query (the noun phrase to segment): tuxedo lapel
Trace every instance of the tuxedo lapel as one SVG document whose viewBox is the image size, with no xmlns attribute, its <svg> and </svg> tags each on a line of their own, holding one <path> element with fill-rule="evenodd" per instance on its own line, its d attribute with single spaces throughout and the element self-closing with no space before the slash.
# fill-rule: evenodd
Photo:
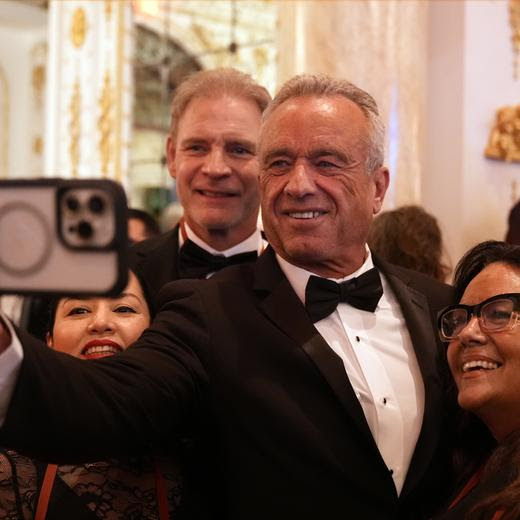
<svg viewBox="0 0 520 520">
<path fill-rule="evenodd" d="M 414 487 L 428 468 L 437 446 L 442 414 L 442 385 L 439 374 L 439 365 L 440 361 L 436 344 L 436 336 L 432 324 L 431 313 L 426 296 L 411 287 L 412 280 L 404 275 L 404 271 L 397 271 L 387 264 L 374 257 L 374 262 L 386 277 L 400 305 L 407 326 L 422 375 L 425 392 L 425 401 L 423 421 L 421 431 L 407 475 L 402 493 L 403 496 Z"/>
<path fill-rule="evenodd" d="M 178 261 L 179 243 L 178 239 L 179 233 L 179 227 L 178 225 L 170 231 L 159 236 L 134 245 L 130 250 L 131 258 L 131 265 L 136 272 L 147 295 L 148 299 L 152 304 L 152 311 L 155 312 L 155 300 L 158 293 L 165 283 L 179 279 Z"/>
<path fill-rule="evenodd" d="M 303 305 L 279 267 L 273 250 L 269 247 L 261 256 L 255 266 L 255 291 L 260 299 L 260 308 L 267 318 L 288 336 L 299 344 L 315 365 L 359 430 L 373 442 L 373 439 L 361 407 L 348 378 L 342 361 L 328 345 L 312 323 Z"/>
</svg>

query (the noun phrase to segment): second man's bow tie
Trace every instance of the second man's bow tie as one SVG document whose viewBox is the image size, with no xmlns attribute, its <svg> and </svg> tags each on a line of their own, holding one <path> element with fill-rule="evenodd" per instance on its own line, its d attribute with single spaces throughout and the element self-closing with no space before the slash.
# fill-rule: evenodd
<svg viewBox="0 0 520 520">
<path fill-rule="evenodd" d="M 209 274 L 228 266 L 255 260 L 257 257 L 257 252 L 253 251 L 226 257 L 222 255 L 213 255 L 197 245 L 189 239 L 184 242 L 179 251 L 179 273 L 182 278 L 204 278 Z"/>
<path fill-rule="evenodd" d="M 314 276 L 310 276 L 305 293 L 305 306 L 310 317 L 314 323 L 326 317 L 332 313 L 340 302 L 344 302 L 348 303 L 354 307 L 365 311 L 374 312 L 383 293 L 379 272 L 374 267 L 358 277 L 339 283 L 327 279 Z"/>
</svg>

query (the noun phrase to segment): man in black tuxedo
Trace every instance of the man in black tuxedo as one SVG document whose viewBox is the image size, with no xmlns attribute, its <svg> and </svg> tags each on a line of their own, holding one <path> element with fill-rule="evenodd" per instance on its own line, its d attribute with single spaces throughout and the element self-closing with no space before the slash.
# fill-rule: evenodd
<svg viewBox="0 0 520 520">
<path fill-rule="evenodd" d="M 433 330 L 436 311 L 452 301 L 451 289 L 428 277 L 378 261 L 365 245 L 371 219 L 381 208 L 390 175 L 383 165 L 383 129 L 373 98 L 350 83 L 322 76 L 302 75 L 287 82 L 265 113 L 259 150 L 263 221 L 270 245 L 257 261 L 226 268 L 205 281 L 181 280 L 166 285 L 159 295 L 159 311 L 152 325 L 130 350 L 106 360 L 84 363 L 33 344 L 30 338 L 21 334 L 24 359 L 0 435 L 0 443 L 49 459 L 94 458 L 117 453 L 161 450 L 177 436 L 196 433 L 209 456 L 203 469 L 213 486 L 209 491 L 214 517 L 236 520 L 343 518 L 378 520 L 426 518 L 442 498 L 440 490 L 448 479 L 445 420 L 446 402 L 442 374 L 445 356 Z M 0 365 L 15 348 L 4 329 L 0 337 Z M 6 406 L 10 395 L 7 389 L 1 392 Z"/>
<path fill-rule="evenodd" d="M 257 225 L 259 206 L 258 165 L 256 152 L 261 116 L 271 98 L 266 89 L 254 82 L 251 76 L 230 68 L 199 71 L 187 79 L 177 88 L 172 103 L 171 127 L 166 146 L 167 165 L 171 176 L 175 179 L 177 193 L 184 212 L 182 222 L 172 230 L 160 236 L 136 244 L 131 250 L 131 263 L 152 303 L 165 283 L 181 278 L 205 278 L 225 266 L 246 261 L 253 261 L 264 248 L 264 243 Z"/>
</svg>

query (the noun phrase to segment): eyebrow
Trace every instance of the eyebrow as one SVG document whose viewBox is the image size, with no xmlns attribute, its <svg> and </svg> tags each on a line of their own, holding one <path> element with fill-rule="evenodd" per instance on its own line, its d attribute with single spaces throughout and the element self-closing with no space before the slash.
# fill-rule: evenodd
<svg viewBox="0 0 520 520">
<path fill-rule="evenodd" d="M 84 301 L 96 299 L 104 299 L 115 300 L 120 299 L 126 297 L 133 297 L 139 300 L 142 300 L 137 294 L 129 292 L 124 292 L 112 297 L 95 296 L 87 297 L 75 297 L 73 296 L 61 298 L 61 304 L 63 305 L 68 302 L 75 300 Z"/>
<path fill-rule="evenodd" d="M 237 137 L 224 137 L 225 145 L 239 145 L 256 150 L 256 143 L 250 140 Z M 202 137 L 188 137 L 180 142 L 181 147 L 191 144 L 198 143 L 207 143 L 213 140 Z"/>
<path fill-rule="evenodd" d="M 245 139 L 235 138 L 231 138 L 229 139 L 225 139 L 226 146 L 227 145 L 239 145 L 252 150 L 256 152 L 256 145 L 257 144 L 252 141 Z"/>
<path fill-rule="evenodd" d="M 291 151 L 287 148 L 280 148 L 269 151 L 265 156 L 261 158 L 261 163 L 264 164 L 270 162 L 273 158 L 278 157 L 286 156 L 287 157 L 292 157 L 293 155 Z"/>
<path fill-rule="evenodd" d="M 352 157 L 337 149 L 321 148 L 322 149 L 313 150 L 308 156 L 312 159 L 316 159 L 325 156 L 332 156 L 336 157 L 340 160 L 348 164 L 349 163 L 353 162 Z"/>
<path fill-rule="evenodd" d="M 308 156 L 311 159 L 316 159 L 325 156 L 332 156 L 336 157 L 340 160 L 348 164 L 352 163 L 353 161 L 352 157 L 339 150 L 335 149 L 325 148 L 319 148 L 321 149 L 312 150 Z M 278 148 L 280 149 L 275 149 L 267 153 L 262 159 L 262 163 L 263 165 L 269 162 L 274 158 L 279 157 L 292 157 L 294 154 L 287 148 Z"/>
</svg>

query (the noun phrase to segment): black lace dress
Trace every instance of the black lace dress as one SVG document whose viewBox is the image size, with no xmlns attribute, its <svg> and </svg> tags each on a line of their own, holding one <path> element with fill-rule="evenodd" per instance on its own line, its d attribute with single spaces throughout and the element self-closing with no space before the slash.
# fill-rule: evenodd
<svg viewBox="0 0 520 520">
<path fill-rule="evenodd" d="M 174 518 L 174 512 L 179 504 L 182 484 L 178 468 L 168 459 L 160 459 L 149 457 L 129 457 L 129 458 L 77 465 L 62 465 L 58 467 L 50 497 L 46 520 L 88 520 L 102 519 L 111 520 L 159 520 L 159 511 L 156 489 L 156 467 L 159 468 L 165 488 L 169 518 Z M 43 479 L 47 464 L 35 461 L 8 450 L 0 449 L 0 520 L 32 520 L 34 516 Z"/>
</svg>

